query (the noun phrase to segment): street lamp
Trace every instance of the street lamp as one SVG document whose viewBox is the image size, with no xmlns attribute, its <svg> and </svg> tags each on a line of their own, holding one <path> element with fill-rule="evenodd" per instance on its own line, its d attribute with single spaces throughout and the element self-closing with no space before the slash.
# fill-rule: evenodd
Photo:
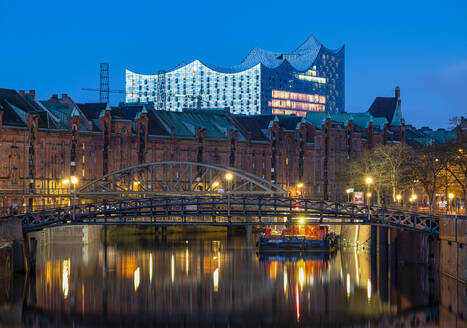
<svg viewBox="0 0 467 328">
<path fill-rule="evenodd" d="M 398 201 L 399 207 L 401 205 L 401 201 L 402 197 L 401 194 L 397 194 L 396 197 L 397 203 Z"/>
<path fill-rule="evenodd" d="M 367 205 L 370 206 L 371 193 L 370 192 L 370 186 L 374 181 L 372 177 L 369 176 L 365 178 L 365 182 L 367 185 Z"/>
<path fill-rule="evenodd" d="M 231 181 L 233 178 L 233 177 L 232 173 L 229 172 L 225 174 L 225 178 L 228 182 L 228 191 L 227 195 L 228 201 L 228 220 L 230 224 L 231 218 L 230 198 L 231 186 Z"/>
<path fill-rule="evenodd" d="M 350 194 L 353 190 L 353 188 L 350 188 L 346 189 L 346 191 L 349 204 L 350 202 Z"/>
<path fill-rule="evenodd" d="M 219 182 L 217 181 L 215 181 L 212 185 L 212 187 L 213 189 L 219 186 Z"/>
<path fill-rule="evenodd" d="M 448 196 L 449 200 L 448 207 L 448 211 L 452 213 L 452 201 L 454 197 L 454 194 L 453 193 L 449 193 Z"/>
<path fill-rule="evenodd" d="M 78 178 L 76 176 L 72 176 L 70 179 L 72 184 L 73 202 L 73 209 L 72 218 L 74 222 L 75 220 L 75 211 L 76 193 L 76 185 L 78 182 Z"/>
<path fill-rule="evenodd" d="M 302 194 L 302 188 L 304 187 L 304 183 L 300 182 L 298 183 L 297 184 L 295 189 L 296 195 L 297 196 L 302 196 L 303 192 Z"/>
</svg>

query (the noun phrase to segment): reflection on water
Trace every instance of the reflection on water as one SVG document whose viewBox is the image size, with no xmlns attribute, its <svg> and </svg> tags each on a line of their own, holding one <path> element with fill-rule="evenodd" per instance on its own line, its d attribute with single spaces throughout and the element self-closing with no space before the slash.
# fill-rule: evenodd
<svg viewBox="0 0 467 328">
<path fill-rule="evenodd" d="M 21 300 L 26 290 L 26 295 L 22 306 L 20 323 L 25 326 L 103 326 L 126 325 L 213 326 L 250 326 L 339 325 L 364 326 L 384 320 L 403 320 L 407 312 L 412 316 L 420 312 L 426 317 L 436 315 L 432 310 L 432 287 L 423 268 L 408 270 L 393 276 L 372 272 L 371 254 L 352 249 L 339 251 L 335 254 L 320 253 L 304 255 L 258 255 L 254 247 L 247 247 L 244 234 L 227 237 L 224 233 L 206 235 L 198 234 L 170 238 L 166 241 L 124 236 L 113 237 L 110 231 L 106 242 L 100 239 L 93 241 L 57 239 L 52 242 L 40 234 L 35 278 L 22 290 L 17 291 L 16 300 Z M 13 305 L 15 297 L 7 299 Z"/>
</svg>

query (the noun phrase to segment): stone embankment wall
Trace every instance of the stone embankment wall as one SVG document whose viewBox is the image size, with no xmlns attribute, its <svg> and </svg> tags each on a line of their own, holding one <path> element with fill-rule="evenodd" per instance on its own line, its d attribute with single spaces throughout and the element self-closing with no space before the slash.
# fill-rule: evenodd
<svg viewBox="0 0 467 328">
<path fill-rule="evenodd" d="M 440 309 L 440 317 L 444 318 L 445 327 L 467 326 L 466 317 L 467 319 L 467 217 L 446 216 L 440 218 L 439 241 L 439 253 L 438 268 L 440 272 L 440 296 L 441 300 Z"/>
<path fill-rule="evenodd" d="M 25 270 L 25 266 L 23 252 L 23 237 L 21 221 L 15 218 L 8 218 L 6 219 L 1 219 L 0 222 L 0 277 L 9 275 L 14 272 L 20 272 Z"/>
</svg>

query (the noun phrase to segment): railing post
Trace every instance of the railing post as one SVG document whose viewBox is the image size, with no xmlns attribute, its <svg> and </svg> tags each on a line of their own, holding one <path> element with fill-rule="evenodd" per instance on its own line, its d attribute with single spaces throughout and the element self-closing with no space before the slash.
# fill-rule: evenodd
<svg viewBox="0 0 467 328">
<path fill-rule="evenodd" d="M 261 223 L 262 209 L 262 197 L 259 197 L 258 213 L 259 223 Z"/>
<path fill-rule="evenodd" d="M 151 217 L 151 221 L 154 222 L 154 218 L 153 207 L 153 201 L 151 197 L 150 201 L 150 205 Z"/>
<path fill-rule="evenodd" d="M 274 197 L 274 218 L 277 223 L 277 199 L 278 198 Z"/>
<path fill-rule="evenodd" d="M 165 198 L 165 215 L 167 219 L 169 215 L 168 206 L 169 206 L 168 203 L 168 198 Z"/>
<path fill-rule="evenodd" d="M 212 197 L 211 200 L 211 204 L 212 218 L 212 222 L 215 222 L 215 206 L 214 197 Z"/>
<path fill-rule="evenodd" d="M 228 212 L 228 222 L 230 225 L 231 221 L 231 201 L 230 192 L 228 195 L 228 202 L 227 206 Z"/>
<path fill-rule="evenodd" d="M 322 224 L 323 220 L 323 202 L 325 201 L 321 200 L 320 203 L 320 221 Z"/>
<path fill-rule="evenodd" d="M 185 222 L 186 222 L 186 218 L 184 212 L 184 199 L 182 195 L 181 200 L 181 213 L 182 221 Z"/>
<path fill-rule="evenodd" d="M 244 195 L 243 200 L 243 214 L 246 218 L 246 198 Z"/>
</svg>

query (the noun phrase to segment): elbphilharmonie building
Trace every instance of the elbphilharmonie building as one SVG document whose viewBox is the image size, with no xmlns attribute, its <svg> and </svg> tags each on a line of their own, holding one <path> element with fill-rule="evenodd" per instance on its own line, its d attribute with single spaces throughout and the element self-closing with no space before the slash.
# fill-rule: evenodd
<svg viewBox="0 0 467 328">
<path fill-rule="evenodd" d="M 310 36 L 306 41 L 293 51 L 285 52 L 275 52 L 254 47 L 238 66 L 222 67 L 195 60 L 187 64 L 182 64 L 168 71 L 160 71 L 155 74 L 145 75 L 126 70 L 126 103 L 139 103 L 154 102 L 157 109 L 180 111 L 184 108 L 219 109 L 229 108 L 233 114 L 293 114 L 304 117 L 307 112 L 326 112 L 335 113 L 344 111 L 345 101 L 345 71 L 344 46 L 333 51 L 323 46 L 314 36 Z"/>
</svg>

